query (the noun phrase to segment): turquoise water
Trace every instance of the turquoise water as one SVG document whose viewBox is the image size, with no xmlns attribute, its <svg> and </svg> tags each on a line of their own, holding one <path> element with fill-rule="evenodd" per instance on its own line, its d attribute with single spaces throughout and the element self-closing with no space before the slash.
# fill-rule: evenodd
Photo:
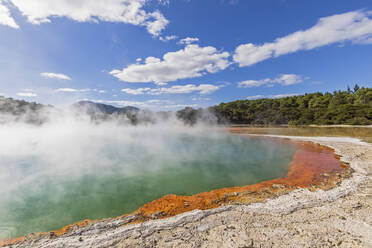
<svg viewBox="0 0 372 248">
<path fill-rule="evenodd" d="M 142 205 L 167 194 L 190 195 L 224 187 L 239 186 L 257 183 L 261 181 L 285 176 L 288 170 L 288 166 L 296 149 L 292 145 L 268 139 L 251 138 L 204 132 L 189 133 L 185 132 L 162 132 L 154 134 L 151 130 L 147 129 L 140 132 L 132 131 L 128 133 L 107 136 L 104 132 L 100 133 L 88 132 L 81 138 L 67 135 L 62 138 L 57 137 L 34 140 L 32 135 L 16 144 L 20 151 L 9 154 L 0 146 L 0 180 L 2 180 L 0 192 L 3 196 L 0 200 L 0 238 L 11 238 L 34 232 L 49 231 L 85 219 L 99 219 L 117 216 L 134 211 Z"/>
</svg>

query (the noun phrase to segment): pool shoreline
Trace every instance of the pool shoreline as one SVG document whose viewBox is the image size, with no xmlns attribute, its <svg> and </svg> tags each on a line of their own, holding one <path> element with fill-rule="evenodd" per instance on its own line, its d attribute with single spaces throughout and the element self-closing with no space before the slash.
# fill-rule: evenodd
<svg viewBox="0 0 372 248">
<path fill-rule="evenodd" d="M 116 229 L 127 229 L 127 238 L 136 237 L 133 233 L 138 226 L 148 226 L 148 228 L 158 229 L 159 222 L 163 222 L 160 226 L 172 223 L 172 219 L 180 219 L 184 218 L 195 221 L 195 215 L 201 218 L 230 210 L 234 208 L 241 208 L 254 209 L 257 204 L 270 204 L 283 198 L 298 194 L 303 195 L 304 191 L 316 194 L 321 191 L 326 194 L 335 189 L 344 192 L 346 196 L 350 191 L 340 190 L 347 181 L 362 182 L 363 178 L 358 168 L 353 164 L 353 160 L 349 158 L 345 158 L 345 154 L 339 150 L 337 146 L 333 146 L 329 141 L 336 140 L 340 138 L 328 138 L 296 137 L 265 135 L 254 135 L 242 134 L 254 137 L 263 137 L 288 140 L 297 140 L 300 146 L 310 146 L 315 149 L 321 149 L 331 152 L 327 155 L 334 153 L 327 147 L 331 147 L 339 156 L 343 155 L 340 160 L 351 165 L 342 171 L 332 174 L 321 171 L 316 176 L 313 184 L 313 180 L 307 180 L 305 184 L 302 179 L 309 179 L 305 176 L 299 181 L 292 183 L 283 179 L 276 179 L 253 185 L 215 190 L 194 195 L 195 196 L 182 196 L 168 195 L 145 205 L 133 213 L 115 218 L 98 221 L 85 221 L 65 227 L 58 231 L 30 235 L 16 239 L 3 242 L 0 246 L 5 246 L 11 244 L 18 244 L 22 247 L 32 240 L 40 242 L 45 241 L 58 241 L 59 245 L 66 238 L 80 232 L 88 234 L 97 228 L 97 226 L 106 226 L 110 230 L 110 225 Z M 300 156 L 297 151 L 291 164 L 291 169 L 297 166 L 302 163 L 294 163 Z M 366 145 L 355 139 L 350 139 L 345 142 L 351 144 Z M 296 175 L 291 178 L 296 178 L 300 175 L 292 171 Z M 336 200 L 343 194 L 338 193 Z M 353 184 L 354 189 L 360 184 Z M 185 219 L 182 225 L 188 223 Z M 306 142 L 312 142 L 311 146 Z M 304 172 L 300 165 L 301 172 Z M 291 170 L 286 177 L 291 174 Z M 354 180 L 356 175 L 358 180 Z M 77 244 L 82 244 L 80 240 Z"/>
</svg>

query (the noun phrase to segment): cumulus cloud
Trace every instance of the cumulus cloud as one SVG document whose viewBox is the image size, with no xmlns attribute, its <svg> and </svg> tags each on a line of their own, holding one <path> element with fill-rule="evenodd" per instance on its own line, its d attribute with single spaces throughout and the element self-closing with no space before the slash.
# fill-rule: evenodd
<svg viewBox="0 0 372 248">
<path fill-rule="evenodd" d="M 121 106 L 132 106 L 143 107 L 147 107 L 148 105 L 152 103 L 153 102 L 147 101 L 135 101 L 117 100 L 93 100 L 93 101 L 98 103 L 113 104 Z"/>
<path fill-rule="evenodd" d="M 136 89 L 124 88 L 126 89 L 122 89 L 121 92 L 122 92 L 133 95 L 138 95 L 145 94 L 150 91 L 151 91 L 151 88 L 140 88 Z"/>
<path fill-rule="evenodd" d="M 89 89 L 82 89 L 66 88 L 60 88 L 55 91 L 57 92 L 71 93 L 75 93 L 88 92 L 91 90 Z"/>
<path fill-rule="evenodd" d="M 161 88 L 152 90 L 152 94 L 156 95 L 163 94 L 185 94 L 194 92 L 198 92 L 201 94 L 208 94 L 218 90 L 221 86 L 219 86 L 208 84 L 202 84 L 198 86 L 197 86 L 193 84 L 189 84 L 187 85 L 178 85 L 167 88 Z"/>
<path fill-rule="evenodd" d="M 249 80 L 243 81 L 238 83 L 238 87 L 241 88 L 247 88 L 265 86 L 270 87 L 274 85 L 275 84 L 280 84 L 284 86 L 286 86 L 296 84 L 303 82 L 303 77 L 299 75 L 293 74 L 282 74 L 274 79 L 266 78 L 267 79 L 257 80 Z"/>
<path fill-rule="evenodd" d="M 359 10 L 331 16 L 327 17 L 321 18 L 316 25 L 306 30 L 301 30 L 286 36 L 278 38 L 274 41 L 258 45 L 250 43 L 241 45 L 236 48 L 233 58 L 235 62 L 239 63 L 239 67 L 249 66 L 268 59 L 273 58 L 303 50 L 310 50 L 319 47 L 341 42 L 350 41 L 354 43 L 364 44 L 365 43 L 372 43 L 372 12 L 363 11 Z"/>
<path fill-rule="evenodd" d="M 21 92 L 16 94 L 18 95 L 16 96 L 27 97 L 35 97 L 39 96 L 35 93 L 31 92 Z"/>
<path fill-rule="evenodd" d="M 79 22 L 97 22 L 101 21 L 108 22 L 119 22 L 131 24 L 139 26 L 145 26 L 151 35 L 158 36 L 168 23 L 169 21 L 157 10 L 153 12 L 146 12 L 143 8 L 147 1 L 143 0 L 73 0 L 54 0 L 52 5 L 50 1 L 42 0 L 34 0 L 30 1 L 20 0 L 9 0 L 12 4 L 18 8 L 22 15 L 26 16 L 28 21 L 33 24 L 38 24 L 51 22 L 54 17 L 66 17 Z"/>
<path fill-rule="evenodd" d="M 168 35 L 170 36 L 160 37 L 159 36 L 159 40 L 164 41 L 162 42 L 167 42 L 171 40 L 177 39 L 179 37 L 175 35 Z"/>
<path fill-rule="evenodd" d="M 249 100 L 253 100 L 263 98 L 265 98 L 265 95 L 253 95 L 255 96 L 251 96 L 245 97 Z"/>
<path fill-rule="evenodd" d="M 174 104 L 170 105 L 163 105 L 162 107 L 166 109 L 179 109 L 188 107 L 195 108 L 201 107 L 199 105 L 199 104 Z"/>
<path fill-rule="evenodd" d="M 83 90 L 96 92 L 102 94 L 107 93 L 107 91 L 106 90 L 92 89 L 93 90 L 87 89 L 83 89 Z"/>
<path fill-rule="evenodd" d="M 43 73 L 40 74 L 40 75 L 45 78 L 52 79 L 68 80 L 70 80 L 72 79 L 68 76 L 64 74 L 55 73 L 45 72 Z"/>
<path fill-rule="evenodd" d="M 194 38 L 189 37 L 182 39 L 177 43 L 180 44 L 189 45 L 193 43 L 198 42 L 199 40 L 198 38 Z"/>
<path fill-rule="evenodd" d="M 193 97 L 192 100 L 195 101 L 210 101 L 211 99 L 212 98 L 200 97 Z"/>
<path fill-rule="evenodd" d="M 160 110 L 179 109 L 187 107 L 191 107 L 196 108 L 200 107 L 199 104 L 185 104 L 177 103 L 173 101 L 169 100 L 156 99 L 152 99 L 144 101 L 138 101 L 118 100 L 105 100 L 95 99 L 90 101 L 107 104 L 116 105 L 124 107 L 129 106 L 134 106 L 143 109 Z M 89 100 L 90 99 L 83 99 L 85 100 Z"/>
<path fill-rule="evenodd" d="M 169 52 L 164 55 L 162 59 L 154 57 L 147 57 L 143 64 L 132 64 L 122 70 L 114 70 L 110 72 L 110 74 L 125 82 L 136 83 L 150 83 L 150 82 L 163 84 L 169 82 L 188 78 L 199 77 L 207 73 L 214 73 L 226 69 L 230 64 L 228 60 L 229 54 L 228 52 L 220 52 L 215 48 L 210 46 L 204 47 L 200 47 L 197 45 L 187 45 L 184 49 L 174 52 Z"/>
<path fill-rule="evenodd" d="M 0 25 L 3 25 L 8 26 L 15 29 L 19 29 L 19 26 L 15 21 L 11 15 L 11 14 L 8 7 L 6 5 L 5 7 L 4 1 L 2 1 L 0 0 Z"/>
<path fill-rule="evenodd" d="M 300 95 L 301 94 L 295 93 L 291 93 L 293 94 L 285 94 L 269 95 L 260 95 L 248 96 L 247 98 L 248 100 L 252 100 L 266 98 L 273 98 L 275 99 L 288 97 Z"/>
<path fill-rule="evenodd" d="M 272 80 L 270 79 L 265 79 L 261 80 L 249 80 L 243 81 L 238 83 L 238 87 L 243 88 L 258 87 L 266 84 Z"/>
<path fill-rule="evenodd" d="M 151 89 L 153 88 L 146 88 L 130 89 L 128 88 L 120 90 L 128 94 L 137 95 L 146 94 L 151 95 L 172 94 L 186 94 L 195 92 L 199 92 L 201 94 L 208 94 L 213 92 L 216 91 L 222 87 L 223 86 L 219 86 L 208 84 L 202 84 L 198 86 L 193 84 L 189 84 L 185 85 L 177 85 L 170 87 L 166 87 Z"/>
</svg>

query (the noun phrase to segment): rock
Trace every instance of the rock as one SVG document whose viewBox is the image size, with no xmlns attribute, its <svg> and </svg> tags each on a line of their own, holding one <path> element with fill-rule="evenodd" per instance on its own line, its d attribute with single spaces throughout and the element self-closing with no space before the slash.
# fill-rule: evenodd
<svg viewBox="0 0 372 248">
<path fill-rule="evenodd" d="M 363 206 L 359 201 L 356 206 L 352 207 L 357 210 L 362 208 Z"/>
<path fill-rule="evenodd" d="M 249 248 L 253 248 L 254 246 L 254 241 L 255 240 L 251 239 L 248 246 Z"/>
<path fill-rule="evenodd" d="M 285 186 L 280 184 L 274 184 L 273 183 L 272 188 L 277 189 L 281 189 L 285 188 Z"/>
<path fill-rule="evenodd" d="M 134 230 L 131 236 L 132 238 L 136 239 L 140 237 L 141 235 L 141 233 L 139 231 L 135 230 Z"/>
<path fill-rule="evenodd" d="M 162 217 L 166 216 L 166 213 L 164 211 L 158 211 L 160 212 L 153 213 L 151 216 L 152 219 L 159 219 L 157 218 Z"/>
<path fill-rule="evenodd" d="M 201 225 L 196 229 L 200 232 L 202 232 L 206 231 L 210 229 L 210 226 L 207 224 L 203 224 L 205 225 Z"/>
</svg>

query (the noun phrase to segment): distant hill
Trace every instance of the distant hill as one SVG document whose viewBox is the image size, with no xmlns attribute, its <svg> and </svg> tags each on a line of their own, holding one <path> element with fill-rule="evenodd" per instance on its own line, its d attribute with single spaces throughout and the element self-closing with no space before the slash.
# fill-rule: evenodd
<svg viewBox="0 0 372 248">
<path fill-rule="evenodd" d="M 138 124 L 138 116 L 141 111 L 139 108 L 128 106 L 120 108 L 110 105 L 88 101 L 79 101 L 71 106 L 75 113 L 82 113 L 90 116 L 91 120 L 99 123 L 104 121 L 115 120 L 121 123 Z"/>
<path fill-rule="evenodd" d="M 127 113 L 133 114 L 139 111 L 140 111 L 140 109 L 135 107 L 129 106 L 124 107 L 120 108 L 110 105 L 100 103 L 96 103 L 91 101 L 80 101 L 72 105 L 73 108 L 84 112 L 91 115 L 92 114 L 106 114 L 110 115 L 115 114 L 121 115 L 122 114 L 129 114 Z"/>
<path fill-rule="evenodd" d="M 23 100 L 19 100 L 11 98 L 7 98 L 0 96 L 0 124 L 12 122 L 21 122 L 40 125 L 50 120 L 52 111 L 55 115 L 64 115 L 63 111 L 55 108 L 51 105 L 45 105 L 34 102 L 28 102 Z M 122 122 L 128 122 L 132 124 L 137 124 L 137 114 L 141 111 L 138 108 L 130 106 L 120 108 L 109 105 L 87 101 L 81 101 L 72 105 L 72 108 L 77 116 L 82 115 L 86 115 L 90 116 L 92 120 L 100 122 L 107 120 L 116 119 Z"/>
</svg>

